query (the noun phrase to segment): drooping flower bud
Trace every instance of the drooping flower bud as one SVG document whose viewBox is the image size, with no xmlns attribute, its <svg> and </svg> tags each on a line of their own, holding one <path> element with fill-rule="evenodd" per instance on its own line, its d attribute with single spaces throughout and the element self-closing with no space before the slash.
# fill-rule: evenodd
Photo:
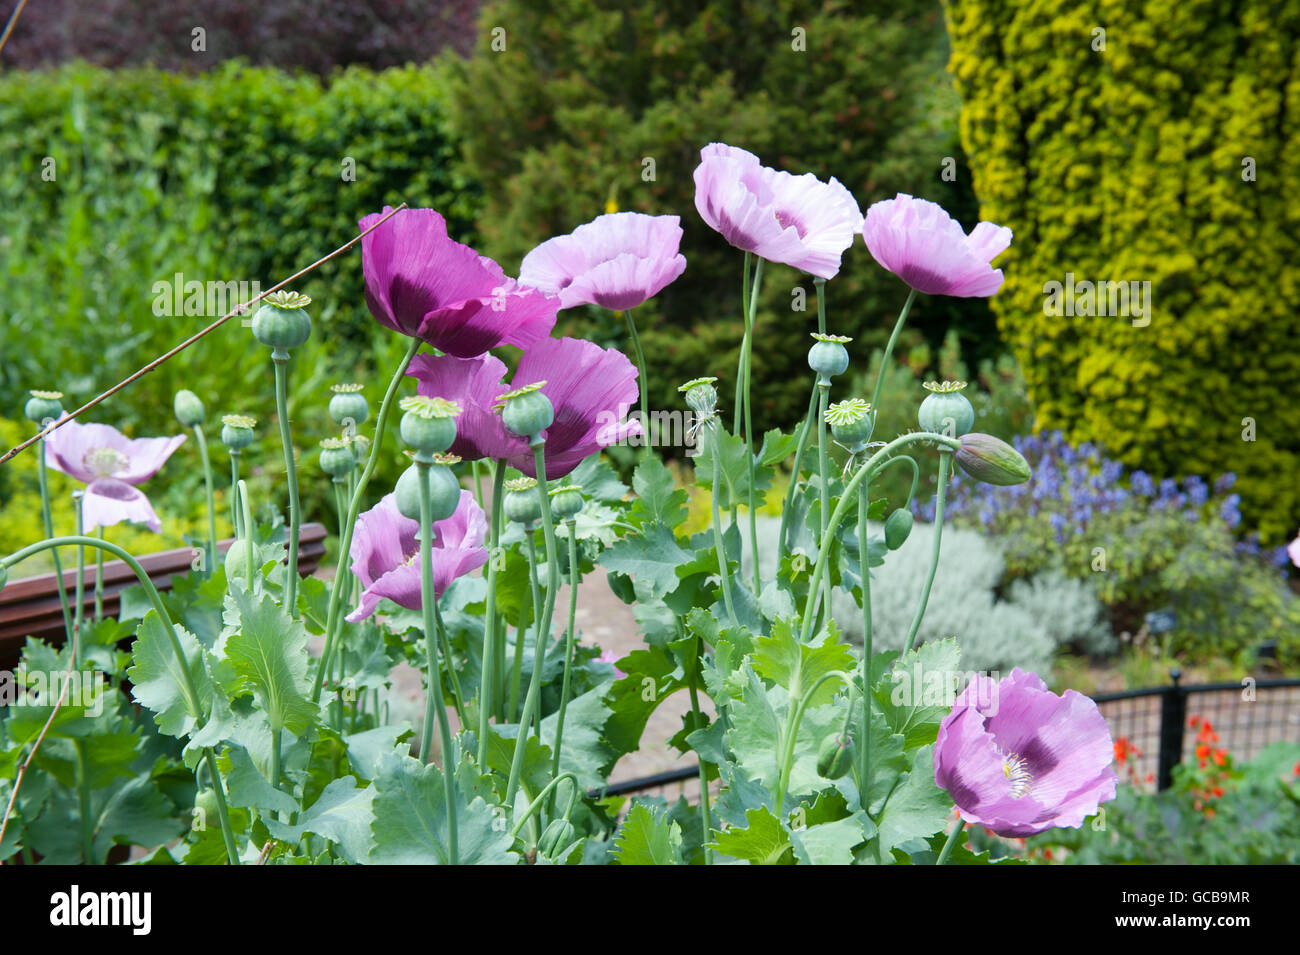
<svg viewBox="0 0 1300 955">
<path fill-rule="evenodd" d="M 435 397 L 411 396 L 402 399 L 399 405 L 405 413 L 400 421 L 400 433 L 403 441 L 417 452 L 417 460 L 423 455 L 445 452 L 456 439 L 456 418 L 462 412 L 458 403 Z"/>
<path fill-rule="evenodd" d="M 851 738 L 846 734 L 837 734 L 824 739 L 819 746 L 817 768 L 818 774 L 827 779 L 838 779 L 845 775 L 853 766 L 855 749 Z"/>
<path fill-rule="evenodd" d="M 525 477 L 511 480 L 505 482 L 506 495 L 503 501 L 503 510 L 507 519 L 527 526 L 541 518 L 541 507 L 536 490 L 537 483 L 535 479 Z"/>
<path fill-rule="evenodd" d="M 238 579 L 245 581 L 245 585 L 249 586 L 248 568 L 251 550 L 254 573 L 256 575 L 258 569 L 258 559 L 255 547 L 252 541 L 247 538 L 240 538 L 232 542 L 224 557 L 224 567 L 228 584 Z"/>
<path fill-rule="evenodd" d="M 42 426 L 48 421 L 56 421 L 62 416 L 63 410 L 60 400 L 63 396 L 62 392 L 54 391 L 32 390 L 24 409 L 25 416 L 31 421 Z"/>
<path fill-rule="evenodd" d="M 900 508 L 893 511 L 886 520 L 884 526 L 884 537 L 886 545 L 889 550 L 897 550 L 907 539 L 910 534 L 913 524 L 913 516 L 910 511 L 905 508 Z"/>
<path fill-rule="evenodd" d="M 942 383 L 926 382 L 922 385 L 931 393 L 922 402 L 918 412 L 918 420 L 923 431 L 943 434 L 957 439 L 971 430 L 974 423 L 974 410 L 969 400 L 961 393 L 967 383 L 950 381 Z"/>
<path fill-rule="evenodd" d="M 241 415 L 223 415 L 222 422 L 221 441 L 227 448 L 236 453 L 251 444 L 255 438 L 253 430 L 256 420 L 252 417 Z"/>
<path fill-rule="evenodd" d="M 175 415 L 180 422 L 187 427 L 193 427 L 202 423 L 205 417 L 205 408 L 202 402 L 193 391 L 182 389 L 175 393 L 173 407 Z"/>
<path fill-rule="evenodd" d="M 831 378 L 843 373 L 847 369 L 849 362 L 849 354 L 844 346 L 852 340 L 851 338 L 819 333 L 812 333 L 815 341 L 808 354 L 809 367 L 818 374 L 818 384 L 829 385 Z"/>
<path fill-rule="evenodd" d="M 574 485 L 553 488 L 550 492 L 552 513 L 559 519 L 563 520 L 574 516 L 582 510 L 584 503 L 580 486 Z"/>
<path fill-rule="evenodd" d="M 498 396 L 496 407 L 500 410 L 505 427 L 511 432 L 528 440 L 531 446 L 541 442 L 540 433 L 554 422 L 554 409 L 550 400 L 540 389 L 545 386 L 546 381 L 538 381 Z"/>
<path fill-rule="evenodd" d="M 961 436 L 960 447 L 955 454 L 956 462 L 969 476 L 981 482 L 1002 486 L 1021 484 L 1031 479 L 1032 472 L 1025 458 L 1009 444 L 993 436 L 982 433 L 969 433 Z"/>
<path fill-rule="evenodd" d="M 540 854 L 549 859 L 555 859 L 566 849 L 573 845 L 576 838 L 576 830 L 572 823 L 562 818 L 553 820 L 545 829 L 538 841 L 537 847 Z"/>
<path fill-rule="evenodd" d="M 334 422 L 342 426 L 350 425 L 354 427 L 361 425 L 368 419 L 369 409 L 365 396 L 361 393 L 363 386 L 359 384 L 336 384 L 330 387 L 333 394 L 329 402 L 328 413 Z"/>
<path fill-rule="evenodd" d="M 320 465 L 323 471 L 337 482 L 343 480 L 355 467 L 356 462 L 352 450 L 350 442 L 344 438 L 328 438 L 321 441 Z"/>
<path fill-rule="evenodd" d="M 831 427 L 832 435 L 837 442 L 854 454 L 864 450 L 871 437 L 874 426 L 874 416 L 870 403 L 860 398 L 852 398 L 829 405 L 824 419 Z"/>
<path fill-rule="evenodd" d="M 309 338 L 312 328 L 311 318 L 305 307 L 311 303 L 311 298 L 296 292 L 281 290 L 267 295 L 252 320 L 253 335 L 259 342 L 272 348 L 273 359 L 288 360 L 288 349 L 299 347 Z"/>
</svg>

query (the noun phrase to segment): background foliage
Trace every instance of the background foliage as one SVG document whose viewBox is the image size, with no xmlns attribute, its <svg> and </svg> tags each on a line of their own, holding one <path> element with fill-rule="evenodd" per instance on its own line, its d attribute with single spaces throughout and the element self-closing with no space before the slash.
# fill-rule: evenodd
<svg viewBox="0 0 1300 955">
<path fill-rule="evenodd" d="M 1101 0 L 1081 4 L 1062 0 L 948 0 L 946 8 L 953 53 L 950 66 L 964 104 L 960 125 L 985 217 L 1011 227 L 1017 237 L 1003 260 L 1008 282 L 992 301 L 1001 329 L 1023 365 L 1041 426 L 1064 429 L 1074 441 L 1099 440 L 1126 465 L 1144 468 L 1159 477 L 1237 472 L 1245 520 L 1275 545 L 1294 532 L 1300 508 L 1300 485 L 1288 478 L 1300 463 L 1300 363 L 1294 346 L 1300 279 L 1291 265 L 1300 249 L 1290 185 L 1300 173 L 1300 129 L 1286 121 L 1286 91 L 1296 85 L 1300 8 L 1296 4 Z M 1068 271 L 1078 280 L 1149 281 L 1154 305 L 1149 327 L 1134 327 L 1128 318 L 1045 316 L 1043 282 L 1065 281 Z M 1256 421 L 1256 441 L 1242 441 L 1243 418 Z M 1242 181 L 1247 158 L 1258 168 L 1257 181 Z M 1105 50 L 1093 50 L 1098 26 L 1105 27 Z"/>
</svg>

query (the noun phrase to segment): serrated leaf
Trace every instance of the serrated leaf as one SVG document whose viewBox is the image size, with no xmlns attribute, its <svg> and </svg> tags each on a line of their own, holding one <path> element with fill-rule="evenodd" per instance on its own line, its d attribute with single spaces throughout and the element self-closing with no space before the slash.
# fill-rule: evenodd
<svg viewBox="0 0 1300 955">
<path fill-rule="evenodd" d="M 308 808 L 297 825 L 287 825 L 271 818 L 263 820 L 272 836 L 282 841 L 297 843 L 305 834 L 310 833 L 338 844 L 343 855 L 350 863 L 366 862 L 372 842 L 371 825 L 374 818 L 373 803 L 376 793 L 375 787 L 358 788 L 354 777 L 346 776 L 331 780 L 312 807 Z"/>
<path fill-rule="evenodd" d="M 661 524 L 653 524 L 643 528 L 642 535 L 624 538 L 600 555 L 596 563 L 610 570 L 628 575 L 645 588 L 651 598 L 662 598 L 675 589 L 679 581 L 677 569 L 692 559 L 692 555 L 681 547 L 670 529 Z"/>
<path fill-rule="evenodd" d="M 185 657 L 184 661 L 177 659 L 167 628 L 154 610 L 150 610 L 141 621 L 132 650 L 133 666 L 126 671 L 132 686 L 132 696 L 137 702 L 154 713 L 154 719 L 162 733 L 179 738 L 189 735 L 206 714 L 194 712 L 184 690 L 184 674 L 187 669 L 199 696 L 197 705 L 205 709 L 211 705 L 211 682 L 202 659 L 204 651 L 197 637 L 178 625 L 175 631 Z"/>
<path fill-rule="evenodd" d="M 746 826 L 742 828 L 732 827 L 720 832 L 714 831 L 715 838 L 711 846 L 716 851 L 724 855 L 762 865 L 782 863 L 790 853 L 791 843 L 789 835 L 778 819 L 765 806 L 746 811 Z"/>
<path fill-rule="evenodd" d="M 630 811 L 619 831 L 613 850 L 618 865 L 683 865 L 681 830 L 677 823 L 641 804 L 635 804 Z"/>
<path fill-rule="evenodd" d="M 833 630 L 820 636 L 820 643 L 802 644 L 795 629 L 797 618 L 781 618 L 774 623 L 770 635 L 756 638 L 751 663 L 756 672 L 786 689 L 791 699 L 797 701 L 823 678 L 828 677 L 813 693 L 808 703 L 810 707 L 828 703 L 846 684 L 830 674 L 852 671 L 855 661 L 847 645 L 839 642 L 837 634 Z"/>
<path fill-rule="evenodd" d="M 449 819 L 442 773 L 436 766 L 421 764 L 411 757 L 389 754 L 381 761 L 374 781 L 373 818 L 371 825 L 373 844 L 367 859 L 374 864 L 449 864 Z M 503 809 L 488 804 L 480 795 L 466 801 L 462 788 L 458 785 L 452 788 L 456 805 L 459 864 L 518 864 L 519 856 L 510 850 L 513 842 Z"/>
<path fill-rule="evenodd" d="M 604 726 L 612 712 L 603 699 L 603 688 L 595 688 L 571 700 L 567 707 L 559 770 L 575 773 L 580 785 L 586 788 L 597 788 L 604 783 L 603 767 L 609 764 L 614 754 L 603 741 Z M 553 753 L 559 710 L 542 719 L 540 734 L 544 743 Z"/>
<path fill-rule="evenodd" d="M 231 745 L 217 760 L 223 764 L 228 804 L 238 808 L 255 808 L 264 812 L 292 813 L 298 811 L 298 803 L 292 796 L 275 788 L 257 768 L 247 750 L 240 746 Z"/>
<path fill-rule="evenodd" d="M 818 865 L 851 865 L 853 861 L 853 848 L 866 840 L 859 818 L 851 816 L 838 820 L 809 826 L 805 828 L 793 830 L 790 837 L 796 857 L 800 863 Z"/>
<path fill-rule="evenodd" d="M 912 751 L 909 772 L 889 796 L 877 820 L 880 851 L 888 852 L 905 841 L 915 838 L 927 838 L 943 829 L 951 817 L 953 806 L 951 798 L 935 785 L 932 758 L 932 746 L 926 745 Z"/>
<path fill-rule="evenodd" d="M 633 487 L 637 496 L 626 517 L 627 521 L 637 527 L 650 523 L 660 523 L 670 528 L 675 528 L 685 521 L 688 513 L 687 508 L 688 495 L 685 489 L 677 488 L 672 474 L 657 455 L 648 455 L 637 467 L 633 477 Z"/>
<path fill-rule="evenodd" d="M 239 612 L 239 630 L 224 637 L 224 662 L 235 673 L 234 692 L 251 689 L 264 709 L 273 732 L 282 728 L 296 736 L 304 734 L 317 718 L 318 706 L 309 699 L 307 633 L 301 622 L 292 620 L 268 594 L 253 594 L 236 587 L 230 597 Z"/>
<path fill-rule="evenodd" d="M 897 659 L 886 678 L 874 690 L 875 698 L 892 731 L 905 737 L 907 748 L 935 741 L 940 723 L 951 712 L 953 679 L 959 673 L 960 649 L 956 640 L 928 641 L 928 642 Z"/>
<path fill-rule="evenodd" d="M 120 843 L 151 848 L 176 839 L 186 828 L 185 822 L 176 816 L 174 805 L 148 776 L 140 776 L 128 781 L 109 797 L 95 822 L 93 849 L 96 859 L 102 862 L 113 844 Z"/>
</svg>

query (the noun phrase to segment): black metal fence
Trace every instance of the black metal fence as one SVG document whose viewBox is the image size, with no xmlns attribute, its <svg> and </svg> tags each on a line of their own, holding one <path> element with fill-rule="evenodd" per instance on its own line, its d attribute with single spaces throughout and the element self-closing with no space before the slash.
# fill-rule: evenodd
<svg viewBox="0 0 1300 955">
<path fill-rule="evenodd" d="M 1163 789 L 1171 786 L 1173 768 L 1184 760 L 1194 759 L 1200 729 L 1208 721 L 1217 737 L 1213 745 L 1226 750 L 1237 763 L 1248 761 L 1271 743 L 1279 741 L 1300 742 L 1300 679 L 1255 680 L 1248 677 L 1237 683 L 1181 685 L 1181 672 L 1174 669 L 1169 685 L 1094 696 L 1095 702 L 1106 719 L 1117 744 L 1125 748 L 1124 778 L 1148 789 Z M 693 765 L 644 777 L 613 783 L 602 792 L 606 795 L 659 794 L 673 800 L 678 794 L 697 795 L 698 766 Z M 1188 724 L 1198 717 L 1196 729 Z"/>
</svg>

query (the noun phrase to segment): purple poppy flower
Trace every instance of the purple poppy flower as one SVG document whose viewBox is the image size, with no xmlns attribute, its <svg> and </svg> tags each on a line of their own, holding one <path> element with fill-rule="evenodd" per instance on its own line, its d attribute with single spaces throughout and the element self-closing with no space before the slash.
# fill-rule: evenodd
<svg viewBox="0 0 1300 955">
<path fill-rule="evenodd" d="M 935 783 L 950 794 L 964 819 L 1004 836 L 1023 837 L 1057 827 L 1078 828 L 1105 801 L 1115 798 L 1118 777 L 1112 768 L 1113 744 L 1108 725 L 1091 699 L 1070 689 L 1061 697 L 1051 692 L 1037 675 L 1017 668 L 999 682 L 980 675 L 957 697 L 952 712 L 942 721 L 934 748 Z"/>
<path fill-rule="evenodd" d="M 864 218 L 853 195 L 833 177 L 827 184 L 809 173 L 798 176 L 763 166 L 753 153 L 720 143 L 711 143 L 701 150 L 701 162 L 694 172 L 696 207 L 702 219 L 735 247 L 752 252 L 769 261 L 787 264 L 827 280 L 839 272 L 843 252 L 851 246 Z"/>
<path fill-rule="evenodd" d="M 561 309 L 592 303 L 615 311 L 638 307 L 680 276 L 686 267 L 686 258 L 678 252 L 682 234 L 678 215 L 652 216 L 639 213 L 625 212 L 603 215 L 565 235 L 542 242 L 525 256 L 520 267 L 519 283 L 559 296 Z"/>
<path fill-rule="evenodd" d="M 402 515 L 397 507 L 394 493 L 388 493 L 375 507 L 359 516 L 350 551 L 352 569 L 363 585 L 359 606 L 345 618 L 350 622 L 357 622 L 372 615 L 381 599 L 386 598 L 407 609 L 422 609 L 420 565 L 419 523 Z M 434 546 L 432 552 L 435 595 L 441 596 L 454 580 L 484 565 L 488 556 L 484 541 L 486 533 L 486 517 L 469 490 L 462 490 L 456 511 L 450 517 L 433 523 Z"/>
<path fill-rule="evenodd" d="M 151 478 L 185 440 L 187 436 L 130 439 L 111 426 L 93 423 L 84 425 L 72 419 L 58 428 L 46 439 L 47 465 L 86 484 L 82 507 L 82 528 L 86 532 L 98 527 L 108 527 L 124 521 L 145 524 L 154 532 L 160 532 L 161 522 L 146 496 L 135 486 Z"/>
<path fill-rule="evenodd" d="M 1011 229 L 982 221 L 967 235 L 959 224 L 938 204 L 900 193 L 896 198 L 875 203 L 868 210 L 862 230 L 868 248 L 875 260 L 918 292 L 955 297 L 986 297 L 995 294 L 1003 283 L 1003 272 L 990 266 L 991 261 L 1008 247 L 1012 238 Z"/>
<path fill-rule="evenodd" d="M 1300 534 L 1298 534 L 1295 540 L 1286 546 L 1286 552 L 1294 566 L 1300 567 Z"/>
<path fill-rule="evenodd" d="M 401 212 L 361 240 L 366 300 L 372 314 L 381 324 L 407 335 L 421 339 L 439 350 L 462 357 L 473 357 L 504 343 L 524 347 L 550 336 L 559 306 L 558 298 L 510 279 L 496 262 L 449 238 L 444 218 L 432 209 L 408 209 Z M 386 206 L 384 212 L 364 217 L 358 224 L 363 231 L 392 210 Z"/>
<path fill-rule="evenodd" d="M 532 450 L 525 440 L 507 431 L 494 406 L 498 395 L 531 383 L 546 382 L 540 390 L 550 399 L 555 411 L 554 423 L 542 433 L 546 440 L 544 451 L 548 481 L 565 476 L 590 455 L 606 447 L 624 442 L 631 434 L 644 434 L 640 421 L 626 418 L 628 410 L 638 401 L 637 370 L 622 352 L 576 338 L 547 339 L 525 350 L 509 386 L 501 381 L 506 365 L 491 355 L 467 360 L 450 356 L 416 355 L 407 373 L 418 380 L 418 394 L 455 401 L 463 410 L 457 421 L 457 438 L 449 451 L 465 459 L 500 458 L 527 475 L 536 477 Z"/>
</svg>

